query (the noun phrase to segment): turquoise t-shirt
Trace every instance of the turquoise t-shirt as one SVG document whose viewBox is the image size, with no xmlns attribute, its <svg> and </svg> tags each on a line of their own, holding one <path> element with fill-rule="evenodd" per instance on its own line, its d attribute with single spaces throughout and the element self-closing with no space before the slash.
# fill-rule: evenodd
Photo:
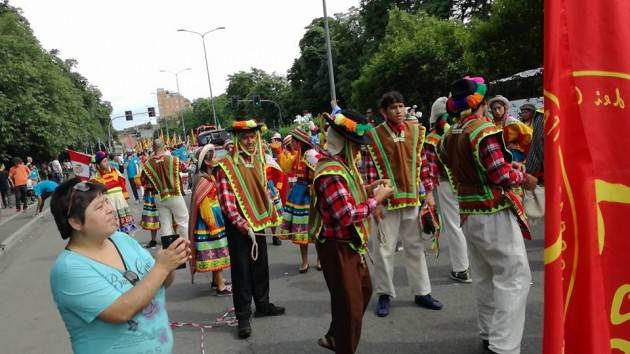
<svg viewBox="0 0 630 354">
<path fill-rule="evenodd" d="M 58 257 L 51 271 L 50 279 L 53 298 L 69 333 L 74 353 L 79 354 L 96 354 L 100 353 L 115 354 L 161 354 L 172 353 L 173 338 L 165 305 L 165 291 L 163 287 L 158 291 L 147 307 L 140 312 L 130 322 L 119 324 L 104 322 L 97 317 L 120 296 L 134 286 L 123 277 L 123 272 L 77 253 L 65 249 Z M 141 280 L 149 271 L 155 262 L 151 254 L 129 235 L 117 231 L 110 238 L 121 253 L 127 269 L 137 273 Z"/>
</svg>

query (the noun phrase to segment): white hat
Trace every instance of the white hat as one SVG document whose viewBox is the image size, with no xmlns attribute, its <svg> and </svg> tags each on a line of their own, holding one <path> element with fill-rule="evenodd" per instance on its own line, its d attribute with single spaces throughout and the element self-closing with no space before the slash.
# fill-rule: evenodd
<svg viewBox="0 0 630 354">
<path fill-rule="evenodd" d="M 212 144 L 207 144 L 205 145 L 204 145 L 200 152 L 198 160 L 198 164 L 197 169 L 200 170 L 203 165 L 205 158 L 206 155 L 211 149 L 214 153 L 215 149 L 215 146 Z"/>
<path fill-rule="evenodd" d="M 499 102 L 503 104 L 505 107 L 509 107 L 510 106 L 509 101 L 508 99 L 501 95 L 497 95 L 488 101 L 488 106 L 491 107 L 495 102 Z"/>
<path fill-rule="evenodd" d="M 273 134 L 271 138 L 272 140 L 275 139 L 282 140 L 282 137 L 280 133 L 277 132 Z"/>
<path fill-rule="evenodd" d="M 431 125 L 435 124 L 437 120 L 442 114 L 446 113 L 446 107 L 447 97 L 439 97 L 433 104 L 431 108 L 431 112 L 429 121 Z"/>
</svg>

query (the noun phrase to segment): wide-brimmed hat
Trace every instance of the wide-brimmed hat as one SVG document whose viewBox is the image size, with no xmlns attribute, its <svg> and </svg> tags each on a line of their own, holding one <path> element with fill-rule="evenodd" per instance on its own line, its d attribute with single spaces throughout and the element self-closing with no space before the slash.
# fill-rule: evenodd
<svg viewBox="0 0 630 354">
<path fill-rule="evenodd" d="M 482 104 L 485 99 L 489 86 L 488 80 L 483 77 L 473 77 L 467 76 L 463 78 L 455 81 L 451 85 L 451 95 L 448 99 L 446 105 L 447 112 L 452 115 L 456 115 L 468 110 L 474 111 Z"/>
<path fill-rule="evenodd" d="M 343 110 L 331 116 L 325 116 L 330 126 L 342 136 L 360 145 L 367 145 L 371 143 L 371 139 L 367 136 L 367 132 L 373 129 L 367 120 L 365 116 L 355 111 L 349 110 Z"/>
<path fill-rule="evenodd" d="M 310 147 L 312 147 L 312 143 L 310 139 L 310 134 L 303 130 L 299 128 L 295 128 L 291 130 L 289 134 L 294 138 L 299 141 L 309 146 Z"/>
<path fill-rule="evenodd" d="M 521 110 L 526 109 L 531 110 L 533 112 L 537 111 L 536 110 L 536 108 L 534 104 L 530 103 L 526 103 L 522 105 L 521 105 L 519 109 Z"/>
<path fill-rule="evenodd" d="M 200 170 L 204 163 L 205 157 L 209 151 L 215 151 L 215 147 L 214 145 L 209 143 L 209 144 L 204 145 L 199 154 L 197 164 L 197 168 Z"/>
<path fill-rule="evenodd" d="M 497 95 L 488 101 L 488 106 L 491 107 L 494 103 L 498 102 L 502 104 L 506 107 L 509 107 L 509 100 L 505 97 L 501 95 Z"/>
<path fill-rule="evenodd" d="M 241 132 L 256 131 L 262 128 L 265 125 L 262 123 L 257 123 L 255 119 L 251 119 L 237 118 L 233 123 L 231 127 L 227 128 L 226 131 L 231 132 L 237 133 Z"/>
<path fill-rule="evenodd" d="M 280 133 L 276 132 L 271 136 L 271 137 L 272 140 L 276 139 L 278 140 L 282 140 L 282 137 Z"/>
</svg>

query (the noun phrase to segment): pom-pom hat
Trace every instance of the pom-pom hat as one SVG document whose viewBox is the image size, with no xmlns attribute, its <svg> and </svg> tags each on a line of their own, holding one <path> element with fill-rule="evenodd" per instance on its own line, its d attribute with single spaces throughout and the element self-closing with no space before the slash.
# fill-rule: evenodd
<svg viewBox="0 0 630 354">
<path fill-rule="evenodd" d="M 237 118 L 233 123 L 231 127 L 227 128 L 226 131 L 237 133 L 242 132 L 257 131 L 265 125 L 262 123 L 257 123 L 255 119 L 251 119 Z"/>
<path fill-rule="evenodd" d="M 367 120 L 365 116 L 355 111 L 349 110 L 343 110 L 331 116 L 326 115 L 327 121 L 332 128 L 344 137 L 360 145 L 368 145 L 371 143 L 371 139 L 367 136 L 367 132 L 373 129 Z"/>
<path fill-rule="evenodd" d="M 467 76 L 463 78 L 455 81 L 451 85 L 451 94 L 446 103 L 446 110 L 451 115 L 460 115 L 471 111 L 475 111 L 484 101 L 489 87 L 488 81 L 483 77 L 473 77 Z"/>
</svg>

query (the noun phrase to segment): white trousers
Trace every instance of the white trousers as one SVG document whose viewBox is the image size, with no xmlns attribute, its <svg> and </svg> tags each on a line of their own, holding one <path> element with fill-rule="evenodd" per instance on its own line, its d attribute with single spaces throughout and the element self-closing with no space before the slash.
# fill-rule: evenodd
<svg viewBox="0 0 630 354">
<path fill-rule="evenodd" d="M 164 200 L 157 200 L 160 198 L 156 198 L 156 205 L 158 209 L 162 236 L 175 234 L 173 227 L 173 218 L 177 227 L 177 232 L 181 237 L 188 238 L 188 231 L 189 213 L 183 196 L 175 196 Z"/>
<path fill-rule="evenodd" d="M 394 257 L 398 240 L 401 239 L 404 250 L 407 275 L 412 295 L 426 295 L 430 293 L 431 289 L 425 254 L 425 248 L 420 235 L 420 225 L 418 219 L 418 207 L 408 207 L 390 211 L 384 209 L 384 218 L 377 223 L 372 223 L 372 252 L 374 259 L 374 275 L 375 293 L 379 295 L 387 295 L 395 297 L 396 293 L 393 282 L 394 272 Z"/>
<path fill-rule="evenodd" d="M 531 282 L 531 274 L 523 238 L 515 216 L 508 209 L 493 214 L 481 215 L 470 215 L 465 221 L 462 228 L 468 242 L 468 249 L 470 258 L 473 283 L 473 290 L 476 297 L 478 310 L 478 323 L 482 339 L 489 340 L 491 350 L 501 354 L 519 354 L 525 319 L 526 302 Z"/>
<path fill-rule="evenodd" d="M 466 240 L 464 235 L 460 226 L 460 217 L 457 197 L 448 181 L 442 181 L 437 188 L 436 201 L 440 215 L 441 227 L 440 240 L 446 239 L 449 250 L 449 255 L 451 267 L 454 272 L 459 272 L 464 271 L 469 268 L 469 262 L 467 253 Z"/>
</svg>

